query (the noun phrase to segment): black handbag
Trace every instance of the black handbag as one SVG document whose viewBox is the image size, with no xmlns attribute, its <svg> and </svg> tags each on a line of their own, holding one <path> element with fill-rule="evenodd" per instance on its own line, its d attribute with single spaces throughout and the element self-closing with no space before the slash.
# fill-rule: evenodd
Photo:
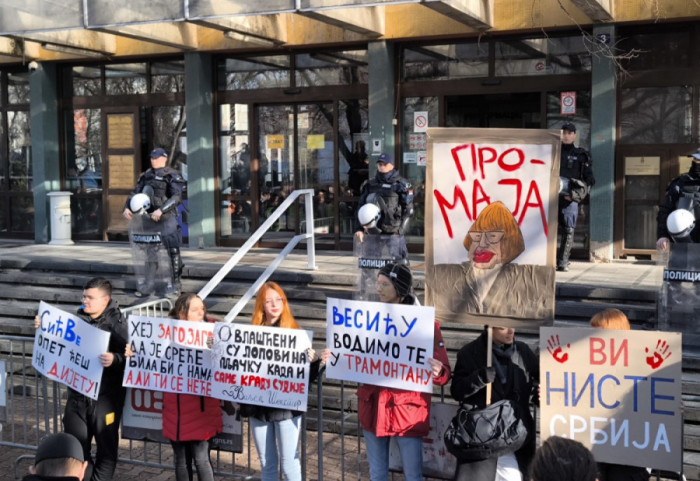
<svg viewBox="0 0 700 481">
<path fill-rule="evenodd" d="M 474 461 L 497 457 L 517 451 L 525 443 L 527 436 L 527 430 L 512 401 L 505 399 L 494 403 L 484 408 L 469 409 L 462 404 L 444 434 L 444 441 L 448 451 L 452 454 L 461 462 Z"/>
</svg>

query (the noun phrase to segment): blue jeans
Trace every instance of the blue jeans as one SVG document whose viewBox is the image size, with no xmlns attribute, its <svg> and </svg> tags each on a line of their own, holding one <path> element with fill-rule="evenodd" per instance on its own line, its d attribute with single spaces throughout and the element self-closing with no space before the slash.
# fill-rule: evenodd
<svg viewBox="0 0 700 481">
<path fill-rule="evenodd" d="M 276 422 L 266 422 L 253 417 L 250 418 L 250 426 L 261 464 L 261 481 L 278 481 L 278 446 L 282 472 L 286 481 L 301 481 L 301 467 L 298 450 L 301 416 L 297 416 L 290 419 Z"/>
<path fill-rule="evenodd" d="M 378 437 L 371 431 L 363 430 L 370 471 L 370 481 L 388 481 L 389 461 L 389 448 L 392 437 Z M 398 436 L 393 438 L 398 442 L 402 463 L 405 481 L 422 481 L 422 438 L 418 437 L 402 437 Z"/>
</svg>

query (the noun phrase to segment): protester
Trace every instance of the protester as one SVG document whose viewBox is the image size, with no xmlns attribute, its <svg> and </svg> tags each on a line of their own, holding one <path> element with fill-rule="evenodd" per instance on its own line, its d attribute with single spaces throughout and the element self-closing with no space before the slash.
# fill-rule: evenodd
<svg viewBox="0 0 700 481">
<path fill-rule="evenodd" d="M 700 242 L 700 223 L 696 222 L 700 213 L 700 148 L 690 156 L 692 159 L 690 168 L 688 172 L 672 180 L 667 188 L 663 202 L 660 204 L 657 216 L 657 239 L 656 248 L 666 251 L 670 248 L 671 239 L 677 242 Z M 670 232 L 667 223 L 668 218 L 677 210 L 684 210 L 688 212 L 685 217 L 689 220 L 687 225 L 679 225 L 676 232 Z"/>
<path fill-rule="evenodd" d="M 562 138 L 560 168 L 560 177 L 565 179 L 567 186 L 559 193 L 558 216 L 558 227 L 561 238 L 556 258 L 557 271 L 569 271 L 569 259 L 574 240 L 574 233 L 577 222 L 580 202 L 584 200 L 591 187 L 596 183 L 591 166 L 590 155 L 583 149 L 574 145 L 577 136 L 576 127 L 573 123 L 567 123 L 562 126 Z"/>
<path fill-rule="evenodd" d="M 261 464 L 261 481 L 275 481 L 279 480 L 278 463 L 286 481 L 298 481 L 302 479 L 298 447 L 302 412 L 292 410 L 252 405 L 242 405 L 241 414 L 250 417 L 250 426 Z M 255 325 L 296 329 L 300 328 L 292 314 L 285 294 L 281 287 L 274 282 L 267 282 L 258 290 L 251 323 Z M 321 362 L 314 350 L 310 348 L 307 352 L 308 358 L 311 363 L 310 382 L 313 382 L 318 375 Z"/>
<path fill-rule="evenodd" d="M 82 447 L 77 438 L 67 433 L 58 433 L 47 436 L 39 445 L 34 460 L 34 464 L 30 469 L 30 474 L 23 477 L 21 481 L 82 481 L 88 464 L 85 460 Z"/>
<path fill-rule="evenodd" d="M 646 468 L 642 467 L 605 463 L 598 463 L 598 477 L 599 481 L 648 481 L 650 475 Z M 614 308 L 610 308 L 595 314 L 590 321 L 590 325 L 596 328 L 618 330 L 630 330 L 631 328 L 627 316 L 621 311 Z"/>
<path fill-rule="evenodd" d="M 389 460 L 389 448 L 392 437 L 396 440 L 400 451 L 405 481 L 422 481 L 422 438 L 429 433 L 429 416 L 431 401 L 431 393 L 410 391 L 367 384 L 362 384 L 357 391 L 359 418 L 363 431 L 370 470 L 370 481 L 384 481 L 388 480 Z M 412 273 L 406 265 L 389 263 L 379 270 L 377 282 L 377 291 L 382 303 L 416 305 L 417 301 L 412 293 Z M 434 322 L 434 343 L 432 356 L 427 361 L 433 377 L 433 384 L 438 386 L 446 384 L 450 377 L 451 371 L 439 324 Z"/>
<path fill-rule="evenodd" d="M 377 160 L 377 173 L 374 178 L 367 180 L 362 184 L 358 210 L 368 203 L 375 203 L 381 212 L 381 216 L 376 225 L 380 234 L 390 235 L 394 234 L 403 236 L 407 232 L 411 216 L 413 215 L 413 192 L 410 182 L 400 176 L 394 165 L 394 159 L 390 154 L 382 153 Z M 365 229 L 358 221 L 355 227 L 355 236 L 361 243 L 364 239 Z"/>
<path fill-rule="evenodd" d="M 530 410 L 530 404 L 537 392 L 537 385 L 539 378 L 539 362 L 537 357 L 525 343 L 514 340 L 515 328 L 494 327 L 492 341 L 493 365 L 487 368 L 487 332 L 482 333 L 478 338 L 462 347 L 458 353 L 451 386 L 451 393 L 454 399 L 468 408 L 483 408 L 487 405 L 486 392 L 486 385 L 492 383 L 492 402 L 508 399 L 512 401 L 528 432 L 528 436 L 524 444 L 518 451 L 498 457 L 458 464 L 454 479 L 458 481 L 526 481 L 530 462 L 535 452 L 536 426 Z"/>
<path fill-rule="evenodd" d="M 124 217 L 128 220 L 132 220 L 134 213 L 131 209 L 131 198 L 139 193 L 147 194 L 150 199 L 150 204 L 147 210 L 149 221 L 160 226 L 162 243 L 167 250 L 171 263 L 170 267 L 171 279 L 170 293 L 180 293 L 180 277 L 183 267 L 180 254 L 180 246 L 182 242 L 180 227 L 177 222 L 177 208 L 181 201 L 183 192 L 186 188 L 186 182 L 180 173 L 167 165 L 168 156 L 163 148 L 155 148 L 150 155 L 152 168 L 148 169 L 141 175 L 133 192 L 127 199 L 123 213 Z M 147 275 L 153 276 L 158 266 L 157 257 L 146 259 Z M 138 297 L 144 297 L 152 293 L 138 290 L 134 293 Z M 155 253 L 148 252 L 150 256 L 155 256 Z"/>
<path fill-rule="evenodd" d="M 566 438 L 556 436 L 552 436 L 545 441 L 535 454 L 531 469 L 531 481 L 596 481 L 596 470 L 595 461 L 590 451 L 580 442 Z"/>
<path fill-rule="evenodd" d="M 119 426 L 124 404 L 125 390 L 122 386 L 125 363 L 124 353 L 128 335 L 126 322 L 116 302 L 111 297 L 113 287 L 107 279 L 96 277 L 89 280 L 84 286 L 82 299 L 83 305 L 77 310 L 77 315 L 90 325 L 110 333 L 108 352 L 101 354 L 98 359 L 104 369 L 100 383 L 97 401 L 69 388 L 63 420 L 64 431 L 75 436 L 83 447 L 84 459 L 89 462 L 84 476 L 87 481 L 108 481 L 112 479 L 118 458 L 119 436 Z M 91 443 L 94 436 L 97 447 L 94 465 L 91 456 Z M 35 317 L 35 328 L 40 328 L 40 319 Z"/>
<path fill-rule="evenodd" d="M 176 481 L 193 481 L 192 460 L 195 463 L 198 481 L 214 481 L 214 476 L 210 456 L 210 440 L 222 431 L 221 401 L 211 397 L 169 392 L 163 392 L 162 422 L 163 436 L 170 440 L 173 451 Z M 207 318 L 205 306 L 201 298 L 192 293 L 183 293 L 177 299 L 173 307 L 168 314 L 169 318 L 194 322 L 214 322 Z M 130 344 L 126 346 L 125 356 L 129 357 L 133 355 Z"/>
</svg>

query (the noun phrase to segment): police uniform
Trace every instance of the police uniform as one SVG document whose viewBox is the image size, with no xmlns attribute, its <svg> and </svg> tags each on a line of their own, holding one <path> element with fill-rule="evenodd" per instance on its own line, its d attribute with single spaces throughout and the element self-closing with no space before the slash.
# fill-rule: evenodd
<svg viewBox="0 0 700 481">
<path fill-rule="evenodd" d="M 408 228 L 409 222 L 413 212 L 413 192 L 410 182 L 400 176 L 397 169 L 393 169 L 385 174 L 378 172 L 375 177 L 364 182 L 361 189 L 359 208 L 369 202 L 374 203 L 380 208 L 381 216 L 377 224 L 377 228 L 381 234 L 393 234 L 404 235 Z M 355 231 L 360 232 L 364 229 L 356 219 Z"/>
<path fill-rule="evenodd" d="M 667 218 L 675 209 L 686 209 L 693 213 L 696 219 L 700 218 L 700 164 L 693 162 L 688 173 L 682 175 L 672 180 L 668 187 L 663 201 L 660 205 L 657 217 L 657 239 L 664 237 L 671 239 L 672 237 L 667 228 Z M 700 228 L 696 227 L 692 230 L 690 236 L 691 240 L 696 243 L 700 242 Z"/>
<path fill-rule="evenodd" d="M 579 208 L 579 202 L 574 199 L 567 199 L 566 196 L 571 197 L 571 189 L 564 192 L 560 192 L 558 208 L 558 227 L 561 239 L 557 254 L 557 270 L 567 270 L 571 250 L 573 243 Z M 576 180 L 590 188 L 596 183 L 592 172 L 590 156 L 584 149 L 576 147 L 572 144 L 561 144 L 560 176 L 568 180 L 571 187 Z"/>
<path fill-rule="evenodd" d="M 148 214 L 160 209 L 162 213 L 160 220 L 162 242 L 171 260 L 171 272 L 174 289 L 179 292 L 180 278 L 183 267 L 180 254 L 180 246 L 182 242 L 180 227 L 177 222 L 177 207 L 181 201 L 183 192 L 186 188 L 186 182 L 180 173 L 175 169 L 167 166 L 159 169 L 150 168 L 141 175 L 135 189 L 125 204 L 125 208 L 129 208 L 131 197 L 139 193 L 144 193 L 148 195 L 151 201 Z M 147 222 L 153 222 L 149 216 Z"/>
</svg>

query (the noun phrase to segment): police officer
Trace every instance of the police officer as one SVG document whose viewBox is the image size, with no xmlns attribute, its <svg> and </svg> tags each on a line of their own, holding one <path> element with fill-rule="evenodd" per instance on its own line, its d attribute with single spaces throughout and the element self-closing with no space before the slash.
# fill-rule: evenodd
<svg viewBox="0 0 700 481">
<path fill-rule="evenodd" d="M 688 172 L 672 180 L 668 187 L 663 201 L 660 205 L 659 211 L 657 217 L 657 248 L 665 251 L 669 249 L 670 245 L 670 239 L 674 237 L 677 233 L 668 232 L 667 220 L 674 210 L 680 209 L 684 209 L 692 213 L 695 219 L 700 219 L 700 148 L 696 152 L 689 156 L 692 160 L 691 166 Z M 700 242 L 700 229 L 694 227 L 689 234 L 691 242 Z"/>
<path fill-rule="evenodd" d="M 377 173 L 375 177 L 366 181 L 362 184 L 358 210 L 367 203 L 374 203 L 379 207 L 381 214 L 376 226 L 380 234 L 391 235 L 391 234 L 404 235 L 407 230 L 413 211 L 413 191 L 410 182 L 400 176 L 394 165 L 394 159 L 390 154 L 382 153 L 377 160 Z M 364 239 L 364 228 L 356 218 L 355 229 L 355 236 L 361 243 Z"/>
<path fill-rule="evenodd" d="M 585 199 L 595 182 L 591 165 L 590 155 L 583 149 L 574 145 L 576 138 L 576 126 L 572 123 L 567 123 L 562 126 L 562 138 L 560 168 L 560 176 L 566 185 L 560 192 L 558 208 L 558 227 L 561 238 L 559 248 L 557 249 L 556 266 L 557 271 L 569 271 L 569 259 L 574 239 L 574 235 L 579 209 L 579 202 Z"/>
<path fill-rule="evenodd" d="M 150 154 L 152 168 L 148 169 L 140 176 L 136 188 L 126 201 L 123 216 L 130 221 L 133 217 L 133 213 L 130 208 L 131 197 L 139 193 L 146 193 L 151 199 L 151 205 L 147 212 L 151 220 L 162 225 L 162 241 L 168 252 L 171 262 L 171 272 L 173 289 L 176 293 L 180 291 L 180 277 L 183 267 L 180 254 L 181 236 L 181 229 L 177 222 L 177 207 L 181 201 L 182 194 L 186 187 L 186 181 L 176 169 L 166 166 L 168 157 L 164 149 L 156 148 Z M 145 294 L 137 291 L 136 294 L 139 298 Z"/>
</svg>

